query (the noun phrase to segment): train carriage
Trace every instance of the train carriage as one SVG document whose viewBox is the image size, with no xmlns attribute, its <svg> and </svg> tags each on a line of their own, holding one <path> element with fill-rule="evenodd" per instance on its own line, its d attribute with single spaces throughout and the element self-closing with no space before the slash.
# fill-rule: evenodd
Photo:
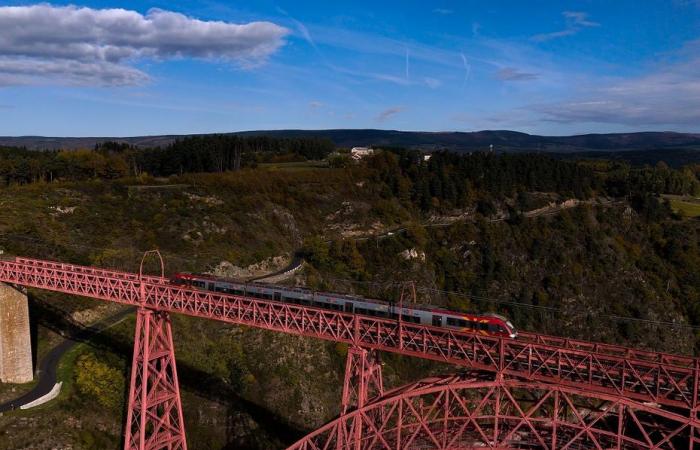
<svg viewBox="0 0 700 450">
<path fill-rule="evenodd" d="M 391 319 L 443 328 L 447 328 L 487 335 L 516 338 L 517 332 L 511 322 L 506 318 L 497 314 L 470 314 L 446 310 L 426 305 L 406 307 L 400 307 L 393 303 L 351 295 L 318 292 L 303 288 L 289 287 L 259 283 L 248 283 L 206 275 L 183 273 L 177 273 L 171 278 L 171 283 L 221 293 L 244 296 L 295 304 L 348 313 Z"/>
</svg>

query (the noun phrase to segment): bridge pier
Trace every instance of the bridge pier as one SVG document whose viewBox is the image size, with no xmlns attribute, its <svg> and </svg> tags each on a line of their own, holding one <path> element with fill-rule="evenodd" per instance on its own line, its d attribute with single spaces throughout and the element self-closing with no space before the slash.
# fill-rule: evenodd
<svg viewBox="0 0 700 450">
<path fill-rule="evenodd" d="M 176 366 L 170 318 L 167 312 L 151 310 L 140 306 L 137 313 L 134 348 L 128 404 L 124 450 L 153 450 L 157 449 L 180 450 L 187 450 L 184 422 Z"/>
<path fill-rule="evenodd" d="M 33 366 L 28 305 L 27 295 L 20 291 L 4 283 L 0 283 L 0 382 L 11 383 L 26 383 L 33 380 Z"/>
</svg>

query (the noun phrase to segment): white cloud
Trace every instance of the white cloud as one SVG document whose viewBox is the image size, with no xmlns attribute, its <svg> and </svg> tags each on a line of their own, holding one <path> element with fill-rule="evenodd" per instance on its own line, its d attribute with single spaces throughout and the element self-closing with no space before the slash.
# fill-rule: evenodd
<svg viewBox="0 0 700 450">
<path fill-rule="evenodd" d="M 434 10 L 433 8 L 433 13 L 444 15 L 449 15 L 453 14 L 454 11 L 450 9 L 444 8 L 435 8 Z"/>
<path fill-rule="evenodd" d="M 134 61 L 145 59 L 160 60 L 182 58 L 193 58 L 234 62 L 245 66 L 252 66 L 262 63 L 284 43 L 283 39 L 289 30 L 269 22 L 253 22 L 245 24 L 197 20 L 175 12 L 153 9 L 145 15 L 124 9 L 96 9 L 72 6 L 59 7 L 46 4 L 0 8 L 0 79 L 12 79 L 19 83 L 50 82 L 93 85 L 140 85 L 149 79 L 148 75 L 132 66 Z"/>
</svg>

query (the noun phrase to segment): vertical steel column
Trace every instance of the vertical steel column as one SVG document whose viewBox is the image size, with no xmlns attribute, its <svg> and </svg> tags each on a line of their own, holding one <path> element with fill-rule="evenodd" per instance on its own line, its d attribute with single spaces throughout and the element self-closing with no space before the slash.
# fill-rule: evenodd
<svg viewBox="0 0 700 450">
<path fill-rule="evenodd" d="M 351 410 L 364 407 L 369 399 L 383 394 L 383 383 L 380 360 L 377 352 L 364 349 L 353 344 L 348 350 L 341 405 L 341 415 L 345 415 Z M 354 448 L 359 450 L 361 444 L 363 419 L 360 414 L 354 418 L 352 430 L 345 429 L 339 430 L 336 439 L 336 446 L 337 450 Z"/>
<path fill-rule="evenodd" d="M 689 444 L 688 446 L 689 450 L 694 450 L 698 447 L 695 444 L 699 442 L 698 435 L 699 430 L 696 425 L 699 418 L 699 414 L 700 406 L 698 400 L 698 395 L 700 395 L 700 360 L 696 359 L 694 364 L 693 375 L 693 395 L 690 412 L 691 425 L 689 428 Z"/>
<path fill-rule="evenodd" d="M 124 450 L 148 450 L 152 449 L 187 450 L 182 407 L 180 397 L 170 319 L 167 313 L 139 307 L 137 317 L 129 394 Z"/>
<path fill-rule="evenodd" d="M 377 352 L 364 349 L 356 346 L 352 346 L 348 350 L 342 397 L 341 410 L 341 414 L 346 414 L 349 410 L 363 407 L 369 399 L 383 394 L 383 383 L 380 360 Z"/>
</svg>

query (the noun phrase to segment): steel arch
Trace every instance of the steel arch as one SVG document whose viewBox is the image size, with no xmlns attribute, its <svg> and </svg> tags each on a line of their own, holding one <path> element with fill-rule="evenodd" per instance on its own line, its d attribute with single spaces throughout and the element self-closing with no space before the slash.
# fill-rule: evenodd
<svg viewBox="0 0 700 450">
<path fill-rule="evenodd" d="M 700 421 L 678 413 L 634 401 L 621 396 L 587 392 L 570 387 L 508 379 L 486 380 L 471 376 L 451 376 L 426 379 L 389 392 L 365 406 L 340 417 L 295 443 L 288 450 L 339 450 L 466 449 L 470 448 L 571 450 L 586 449 L 686 449 L 698 445 L 697 431 Z"/>
</svg>

